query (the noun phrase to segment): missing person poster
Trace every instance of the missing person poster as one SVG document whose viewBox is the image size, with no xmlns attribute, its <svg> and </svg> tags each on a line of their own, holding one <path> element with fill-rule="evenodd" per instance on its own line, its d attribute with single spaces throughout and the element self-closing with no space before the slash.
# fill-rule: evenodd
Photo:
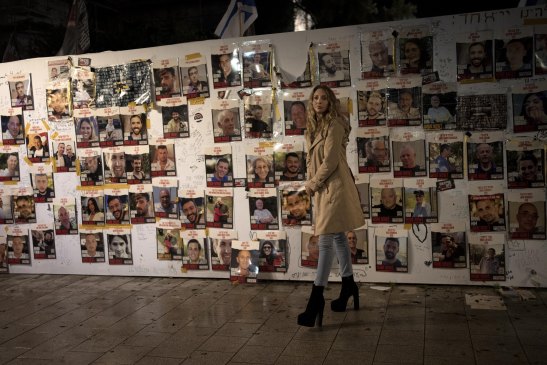
<svg viewBox="0 0 547 365">
<path fill-rule="evenodd" d="M 436 183 L 436 179 L 424 178 L 409 178 L 404 180 L 405 195 L 405 223 L 415 224 L 436 223 L 438 219 L 439 212 L 438 207 L 438 201 Z"/>
<path fill-rule="evenodd" d="M 469 186 L 469 193 L 468 198 L 469 202 L 470 224 L 471 232 L 483 232 L 506 231 L 506 226 L 504 192 L 502 184 L 493 182 L 489 183 L 477 183 Z"/>
<path fill-rule="evenodd" d="M 198 230 L 188 229 L 181 232 L 183 243 L 185 247 L 182 265 L 183 270 L 209 270 L 209 239 L 204 230 Z"/>
<path fill-rule="evenodd" d="M 466 225 L 461 222 L 456 222 L 454 223 L 437 223 L 431 224 L 432 256 L 432 262 L 433 268 L 467 268 L 467 246 Z"/>
<path fill-rule="evenodd" d="M 516 239 L 541 240 L 546 240 L 546 207 L 545 191 L 541 189 L 525 189 L 523 190 L 512 190 L 507 193 L 508 198 L 509 220 L 510 239 Z"/>
<path fill-rule="evenodd" d="M 387 81 L 383 80 L 369 80 L 365 81 L 357 81 L 357 107 L 359 128 L 360 127 L 386 126 L 387 111 Z"/>
<path fill-rule="evenodd" d="M 209 229 L 209 236 L 211 240 L 212 249 L 211 250 L 211 266 L 213 271 L 230 271 L 232 259 L 232 242 L 238 238 L 237 231 L 233 230 L 217 229 Z"/>
<path fill-rule="evenodd" d="M 277 190 L 274 188 L 251 188 L 248 193 L 249 203 L 249 210 L 251 214 L 250 218 L 251 230 L 275 230 L 279 229 L 278 202 Z"/>
<path fill-rule="evenodd" d="M 245 283 L 257 283 L 257 277 L 259 270 L 259 246 L 260 242 L 256 240 L 243 241 L 233 240 L 232 243 L 232 250 L 231 254 L 232 256 L 230 270 L 230 279 L 232 282 Z"/>
<path fill-rule="evenodd" d="M 371 219 L 373 224 L 380 223 L 404 223 L 404 196 L 403 179 L 384 178 L 378 177 L 374 177 L 370 179 L 371 211 Z"/>
<path fill-rule="evenodd" d="M 473 233 L 469 235 L 469 249 L 470 281 L 506 281 L 505 256 L 505 235 L 500 233 Z"/>
<path fill-rule="evenodd" d="M 287 248 L 287 239 L 285 231 L 256 231 L 256 238 L 260 241 L 259 254 L 259 268 L 260 272 L 286 272 L 288 267 L 287 259 L 288 255 Z"/>
<path fill-rule="evenodd" d="M 382 226 L 375 228 L 374 237 L 375 237 L 376 255 L 376 271 L 381 272 L 391 272 L 408 273 L 408 262 L 409 258 L 408 239 L 408 234 L 406 230 L 402 228 Z"/>
</svg>

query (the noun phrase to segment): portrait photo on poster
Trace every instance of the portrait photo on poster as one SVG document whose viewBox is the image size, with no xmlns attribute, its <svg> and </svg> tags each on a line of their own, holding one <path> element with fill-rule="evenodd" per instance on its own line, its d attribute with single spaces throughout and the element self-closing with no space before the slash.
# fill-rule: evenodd
<svg viewBox="0 0 547 365">
<path fill-rule="evenodd" d="M 82 217 L 82 224 L 87 225 L 104 225 L 105 221 L 104 195 L 95 194 L 98 196 L 81 195 Z"/>
<path fill-rule="evenodd" d="M 431 241 L 432 239 L 432 252 L 433 268 L 467 268 L 467 249 L 466 232 L 432 232 Z"/>
<path fill-rule="evenodd" d="M 154 206 L 153 202 L 152 191 L 135 191 L 130 187 L 129 197 L 130 205 L 130 210 L 131 224 L 138 224 L 153 223 L 156 221 L 155 218 Z"/>
<path fill-rule="evenodd" d="M 205 202 L 203 196 L 199 197 L 195 197 L 191 198 L 186 196 L 181 196 L 179 193 L 180 217 L 182 224 L 185 228 L 192 229 L 201 229 L 205 228 Z"/>
<path fill-rule="evenodd" d="M 55 244 L 54 233 L 53 229 L 39 229 L 35 226 L 36 229 L 31 229 L 32 242 L 33 252 L 34 259 L 56 259 L 56 251 Z M 43 228 L 48 228 L 46 227 L 40 227 Z"/>
<path fill-rule="evenodd" d="M 516 133 L 535 131 L 547 130 L 547 89 L 547 83 L 537 85 L 544 89 L 532 92 L 525 92 L 514 87 L 512 95 L 513 115 L 513 131 Z"/>
<path fill-rule="evenodd" d="M 105 253 L 104 240 L 102 232 L 98 233 L 90 232 L 85 233 L 83 231 L 80 235 L 80 242 L 82 262 L 85 263 L 94 263 L 105 262 Z"/>
<path fill-rule="evenodd" d="M 47 131 L 38 131 L 27 133 L 26 137 L 27 151 L 27 156 L 31 162 L 45 162 L 50 160 L 49 139 Z"/>
<path fill-rule="evenodd" d="M 472 281 L 506 281 L 505 270 L 505 245 L 492 242 L 483 243 L 475 242 L 470 242 L 469 249 L 470 279 Z"/>
<path fill-rule="evenodd" d="M 188 111 L 188 105 L 186 104 L 170 107 L 162 107 L 163 133 L 164 138 L 185 138 L 190 136 L 189 130 Z"/>
<path fill-rule="evenodd" d="M 106 220 L 106 224 L 129 224 L 130 220 L 129 219 L 128 193 L 118 192 L 115 194 L 107 194 L 108 190 L 105 190 L 105 203 L 107 207 Z"/>
<path fill-rule="evenodd" d="M 486 232 L 505 231 L 506 229 L 505 211 L 504 194 L 495 194 L 491 195 L 469 195 L 469 205 L 470 227 L 472 232 Z"/>
<path fill-rule="evenodd" d="M 229 154 L 219 155 L 205 155 L 205 169 L 207 177 L 207 187 L 226 186 L 233 186 L 233 176 L 232 159 L 232 155 L 230 152 Z"/>
<path fill-rule="evenodd" d="M 132 256 L 132 251 L 131 234 L 126 234 L 124 230 L 123 232 L 108 232 L 106 235 L 106 239 L 108 250 L 109 265 L 128 265 L 133 263 Z"/>
<path fill-rule="evenodd" d="M 404 74 L 427 74 L 433 71 L 433 36 L 425 36 L 420 38 L 406 38 L 402 37 L 398 39 L 399 43 L 399 49 L 401 73 Z"/>
<path fill-rule="evenodd" d="M 156 100 L 158 101 L 165 98 L 170 98 L 174 97 L 181 96 L 181 89 L 180 82 L 179 67 L 175 64 L 162 68 L 155 68 L 153 69 L 155 84 L 155 88 Z"/>
<path fill-rule="evenodd" d="M 8 265 L 31 265 L 30 247 L 30 243 L 28 235 L 18 234 L 20 235 L 12 235 L 8 234 L 6 239 L 8 247 Z"/>
<path fill-rule="evenodd" d="M 32 223 L 36 223 L 36 207 L 33 195 L 19 195 L 19 193 L 15 198 L 14 196 L 13 215 L 14 223 L 19 224 Z M 31 193 L 31 189 L 24 189 L 26 194 Z"/>
<path fill-rule="evenodd" d="M 458 41 L 456 44 L 457 60 L 457 78 L 459 82 L 484 81 L 492 80 L 494 76 L 494 70 L 493 43 L 492 39 L 477 40 L 473 42 L 465 42 L 462 38 L 462 42 Z"/>
<path fill-rule="evenodd" d="M 386 120 L 387 110 L 386 91 L 384 88 L 379 90 L 374 90 L 370 91 L 358 90 L 357 92 L 359 127 L 376 126 L 386 126 Z"/>
<path fill-rule="evenodd" d="M 369 249 L 368 240 L 368 230 L 359 228 L 354 230 L 348 231 L 346 233 L 347 240 L 350 248 L 351 260 L 353 264 L 368 264 L 369 260 L 368 247 Z"/>
<path fill-rule="evenodd" d="M 198 64 L 186 65 L 189 67 L 181 66 L 181 70 L 183 89 L 183 95 L 190 99 L 197 97 L 209 97 L 209 87 L 207 73 L 207 65 L 204 63 Z"/>
<path fill-rule="evenodd" d="M 148 146 L 140 146 L 142 147 L 132 151 L 127 149 L 125 154 L 126 160 L 126 164 L 127 180 L 128 184 L 147 184 L 151 183 L 151 164 L 149 150 Z"/>
<path fill-rule="evenodd" d="M 383 188 L 371 187 L 371 215 L 372 223 L 403 223 L 404 219 L 403 208 L 404 197 L 403 193 L 404 189 L 401 187 L 389 187 Z"/>
<path fill-rule="evenodd" d="M 305 165 L 306 155 L 304 151 L 295 149 L 286 152 L 275 150 L 274 153 L 274 161 L 275 179 L 278 184 L 281 181 L 304 181 L 306 177 L 306 163 Z"/>
<path fill-rule="evenodd" d="M 30 74 L 26 75 L 19 75 L 23 77 L 12 78 L 8 83 L 11 99 L 11 107 L 20 107 L 24 110 L 34 110 L 34 105 L 31 75 Z"/>
<path fill-rule="evenodd" d="M 467 150 L 468 166 L 468 180 L 504 180 L 503 153 L 503 141 L 491 141 L 493 142 L 476 143 L 468 142 L 466 146 Z"/>
<path fill-rule="evenodd" d="M 441 143 L 433 143 L 429 143 L 429 177 L 436 178 L 463 179 L 463 168 L 464 162 L 463 158 L 464 152 L 464 146 L 463 142 Z"/>
<path fill-rule="evenodd" d="M 150 155 L 152 159 L 151 164 L 151 176 L 155 177 L 164 176 L 176 176 L 175 151 L 175 146 L 172 142 L 168 144 L 154 144 L 150 145 Z"/>
<path fill-rule="evenodd" d="M 213 130 L 215 135 L 214 139 L 216 143 L 236 141 L 242 141 L 241 132 L 241 127 L 239 115 L 239 108 L 231 108 L 229 109 L 213 109 L 212 112 Z"/>
<path fill-rule="evenodd" d="M 99 130 L 100 144 L 101 147 L 105 147 L 118 146 L 123 145 L 123 126 L 119 114 L 108 116 L 98 116 L 97 121 Z"/>
<path fill-rule="evenodd" d="M 394 71 L 395 64 L 393 55 L 394 49 L 394 40 L 392 35 L 388 29 L 381 32 L 361 33 L 361 73 L 362 79 L 375 79 L 390 76 Z"/>
<path fill-rule="evenodd" d="M 545 158 L 544 160 L 545 153 L 544 149 L 509 150 L 509 146 L 506 151 L 507 159 L 507 180 L 509 188 L 539 188 L 545 186 L 544 164 Z"/>
<path fill-rule="evenodd" d="M 211 54 L 211 59 L 213 70 L 213 80 L 214 88 L 217 89 L 238 86 L 242 86 L 241 75 L 241 67 L 239 59 L 239 53 L 238 49 L 234 49 L 231 53 Z"/>
<path fill-rule="evenodd" d="M 376 247 L 376 271 L 389 272 L 408 272 L 408 252 L 407 237 L 389 237 L 375 235 Z"/>
<path fill-rule="evenodd" d="M 184 252 L 182 240 L 180 236 L 180 229 L 170 228 L 166 227 L 164 228 L 156 227 L 157 256 L 157 260 L 182 260 Z"/>
<path fill-rule="evenodd" d="M 20 181 L 20 172 L 19 157 L 19 153 L 15 152 L 11 152 L 5 153 L 0 152 L 0 181 Z"/>
<path fill-rule="evenodd" d="M 185 244 L 185 255 L 183 258 L 183 268 L 190 270 L 208 270 L 209 268 L 208 262 L 209 242 L 209 238 L 202 238 L 196 235 L 191 238 L 189 237 L 183 237 L 183 241 Z"/>
<path fill-rule="evenodd" d="M 99 186 L 104 184 L 103 167 L 102 156 L 99 148 L 98 148 L 86 153 L 80 148 L 81 155 L 79 156 L 80 170 L 80 182 L 82 186 Z"/>
<path fill-rule="evenodd" d="M 24 134 L 25 128 L 24 117 L 22 111 L 21 114 L 5 115 L 1 115 L 1 120 L 2 144 L 7 145 L 20 145 L 25 143 Z"/>
<path fill-rule="evenodd" d="M 286 129 L 291 131 L 296 130 L 306 130 L 306 101 L 293 101 L 291 102 L 285 102 L 285 117 Z M 296 134 L 295 132 L 290 134 Z"/>
<path fill-rule="evenodd" d="M 103 149 L 103 154 L 105 163 L 104 170 L 104 177 L 106 183 L 127 183 L 126 160 L 125 152 L 121 149 Z"/>
<path fill-rule="evenodd" d="M 455 129 L 456 125 L 455 120 L 457 103 L 456 105 L 457 96 L 457 92 L 437 93 L 433 93 L 429 94 L 424 92 L 422 96 L 424 116 L 424 129 L 440 129 L 444 130 Z"/>
<path fill-rule="evenodd" d="M 147 113 L 136 113 L 134 114 L 122 114 L 120 115 L 124 133 L 124 145 L 145 145 L 148 143 L 147 128 L 146 129 L 147 121 Z"/>
<path fill-rule="evenodd" d="M 532 35 L 508 39 L 495 39 L 495 56 L 496 60 L 495 75 L 496 79 L 513 79 L 531 77 L 533 73 L 533 39 Z"/>
<path fill-rule="evenodd" d="M 390 145 L 389 136 L 379 136 L 377 137 L 358 137 L 356 138 L 358 153 L 358 159 L 359 173 L 366 173 L 387 172 L 391 172 Z"/>
<path fill-rule="evenodd" d="M 266 155 L 246 155 L 247 165 L 247 184 L 249 188 L 253 188 L 274 187 L 275 183 L 275 179 L 273 161 L 273 154 L 268 154 Z"/>
<path fill-rule="evenodd" d="M 154 206 L 155 216 L 159 218 L 164 218 L 177 219 L 178 217 L 177 190 L 179 189 L 175 186 L 161 186 L 153 185 Z"/>
<path fill-rule="evenodd" d="M 211 261 L 213 271 L 229 271 L 232 260 L 232 238 L 212 238 L 212 242 Z"/>
<path fill-rule="evenodd" d="M 259 254 L 259 272 L 286 272 L 287 268 L 287 259 L 286 240 L 284 239 L 275 240 L 271 239 L 260 239 Z"/>
<path fill-rule="evenodd" d="M 284 226 L 299 225 L 303 226 L 312 224 L 312 203 L 310 197 L 305 190 L 299 190 L 297 189 L 280 187 L 281 193 L 280 191 L 282 202 L 282 222 Z"/>
<path fill-rule="evenodd" d="M 254 230 L 274 230 L 279 229 L 278 208 L 277 195 L 267 196 L 262 197 L 258 196 L 253 197 L 249 197 L 249 209 L 251 213 L 250 219 L 251 229 Z"/>
<path fill-rule="evenodd" d="M 512 239 L 544 240 L 546 236 L 545 233 L 545 200 L 535 201 L 518 201 L 508 200 L 509 210 L 509 227 L 510 235 Z"/>
<path fill-rule="evenodd" d="M 89 116 L 91 117 L 75 118 L 76 140 L 77 148 L 99 147 L 99 130 L 97 120 L 95 116 Z"/>
</svg>

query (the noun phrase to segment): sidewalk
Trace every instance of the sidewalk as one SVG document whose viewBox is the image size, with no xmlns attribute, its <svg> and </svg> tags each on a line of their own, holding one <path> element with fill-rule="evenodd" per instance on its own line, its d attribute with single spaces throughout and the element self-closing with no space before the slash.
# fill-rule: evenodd
<svg viewBox="0 0 547 365">
<path fill-rule="evenodd" d="M 346 313 L 330 312 L 330 300 L 338 296 L 340 284 L 331 284 L 325 292 L 326 304 L 322 329 L 296 326 L 296 315 L 304 310 L 312 283 L 267 281 L 256 285 L 232 285 L 229 280 L 58 275 L 29 275 L 13 274 L 0 276 L 0 364 L 13 364 L 302 364 L 547 364 L 547 289 L 528 289 L 537 298 L 526 301 L 511 297 L 501 297 L 494 287 L 443 286 L 435 285 L 395 285 L 384 291 L 372 289 L 374 285 L 360 284 L 361 309 L 355 312 L 350 304 Z M 506 309 L 472 309 L 466 303 L 466 295 L 488 295 L 495 305 L 505 303 Z M 479 305 L 481 300 L 474 298 L 471 302 Z"/>
</svg>

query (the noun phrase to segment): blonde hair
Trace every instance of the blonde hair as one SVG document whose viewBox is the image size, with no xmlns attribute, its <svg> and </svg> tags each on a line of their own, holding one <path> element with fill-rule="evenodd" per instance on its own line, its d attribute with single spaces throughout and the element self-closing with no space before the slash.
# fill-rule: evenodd
<svg viewBox="0 0 547 365">
<path fill-rule="evenodd" d="M 269 172 L 272 168 L 271 165 L 272 165 L 270 160 L 263 156 L 257 156 L 253 161 L 251 165 L 252 169 L 252 171 L 251 172 L 256 174 L 256 166 L 259 161 L 260 161 L 266 164 L 268 168 Z"/>
<path fill-rule="evenodd" d="M 333 92 L 328 86 L 322 85 L 316 85 L 313 89 L 309 97 L 307 112 L 307 125 L 306 134 L 311 136 L 312 141 L 317 133 L 323 133 L 328 127 L 332 120 L 342 117 L 341 115 L 337 99 Z M 324 115 L 317 115 L 313 107 L 313 99 L 315 92 L 320 89 L 323 90 L 327 96 L 328 105 L 327 110 Z"/>
</svg>

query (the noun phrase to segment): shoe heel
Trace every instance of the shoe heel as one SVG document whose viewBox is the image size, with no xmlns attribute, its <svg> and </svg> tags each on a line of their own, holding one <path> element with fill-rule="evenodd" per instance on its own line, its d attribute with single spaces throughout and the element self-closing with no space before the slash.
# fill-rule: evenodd
<svg viewBox="0 0 547 365">
<path fill-rule="evenodd" d="M 355 294 L 353 295 L 354 299 L 354 310 L 359 310 L 359 295 L 357 294 Z"/>
<path fill-rule="evenodd" d="M 317 326 L 321 328 L 322 327 L 323 315 L 323 309 L 325 308 L 322 308 L 318 313 L 316 318 L 316 322 Z"/>
</svg>

